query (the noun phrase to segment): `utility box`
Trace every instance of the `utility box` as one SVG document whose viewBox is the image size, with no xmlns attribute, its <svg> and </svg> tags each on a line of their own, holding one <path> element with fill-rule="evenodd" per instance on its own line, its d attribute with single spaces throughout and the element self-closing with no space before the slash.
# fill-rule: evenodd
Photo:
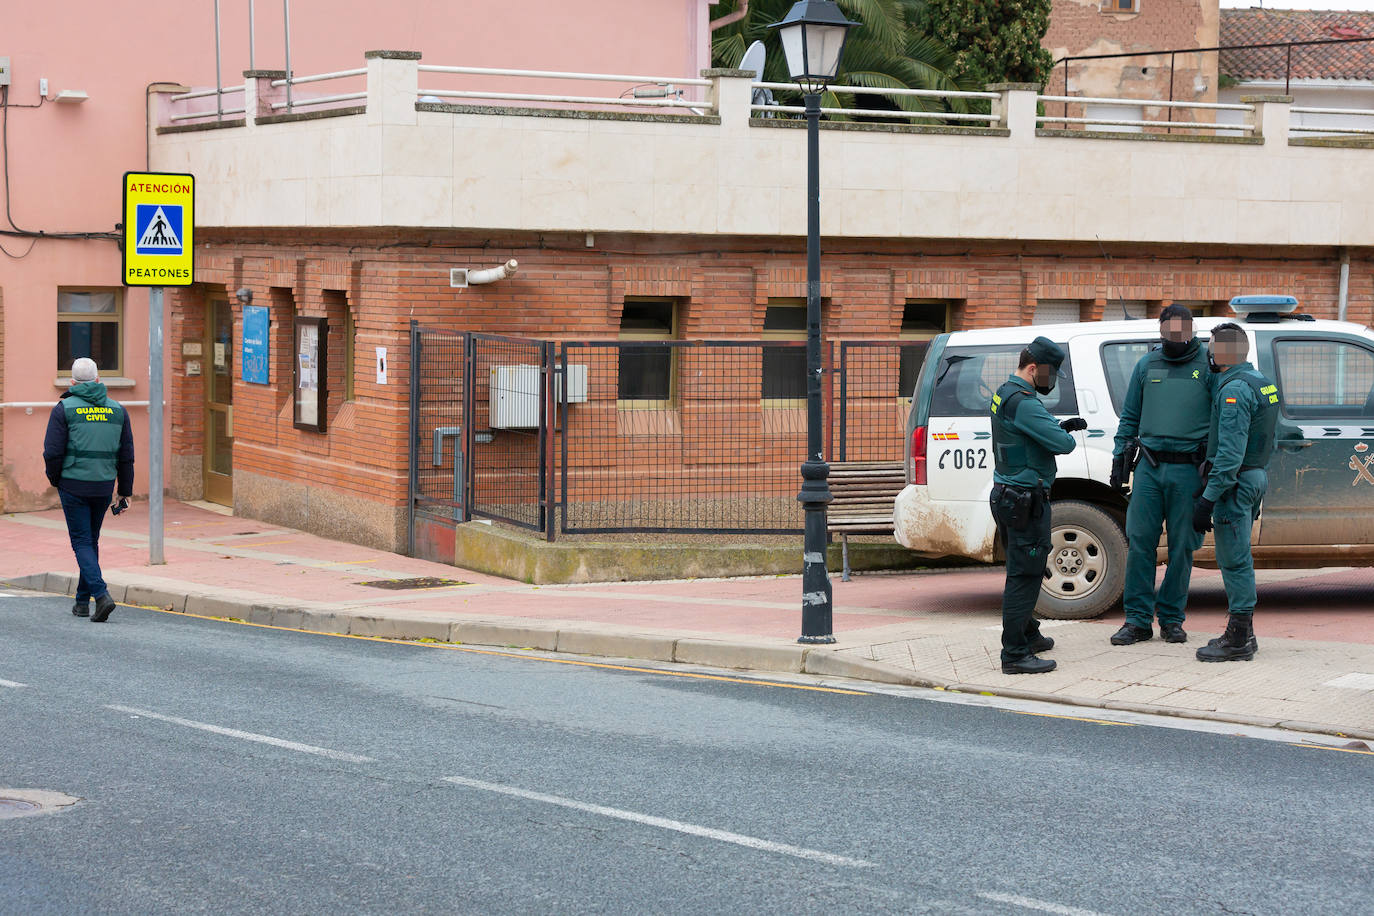
<svg viewBox="0 0 1374 916">
<path fill-rule="evenodd" d="M 0 86 L 10 86 L 12 81 L 11 68 L 11 61 L 9 56 L 0 57 Z"/>
<path fill-rule="evenodd" d="M 517 365 L 513 366 L 498 366 L 490 368 L 490 427 L 497 429 L 520 429 L 537 428 L 539 424 L 540 368 L 536 365 Z M 583 403 L 587 401 L 587 365 L 568 365 L 567 370 L 568 388 L 567 403 Z M 555 373 L 555 400 L 562 402 L 562 376 Z"/>
</svg>

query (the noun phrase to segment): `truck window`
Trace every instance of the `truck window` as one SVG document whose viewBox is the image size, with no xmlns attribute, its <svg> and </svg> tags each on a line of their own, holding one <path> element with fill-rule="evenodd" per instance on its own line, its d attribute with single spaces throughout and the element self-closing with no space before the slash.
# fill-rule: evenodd
<svg viewBox="0 0 1374 916">
<path fill-rule="evenodd" d="M 935 375 L 930 414 L 931 418 L 988 416 L 992 395 L 1016 368 L 1023 344 L 946 348 Z M 1061 370 L 1064 377 L 1059 379 L 1053 392 L 1041 399 L 1050 413 L 1058 415 L 1075 415 L 1078 410 L 1072 374 L 1071 360 L 1066 358 Z M 1067 344 L 1060 343 L 1067 353 Z"/>
<path fill-rule="evenodd" d="M 1294 418 L 1374 418 L 1374 351 L 1355 343 L 1336 340 L 1294 339 L 1274 341 L 1274 351 L 1280 391 L 1285 415 Z"/>
<path fill-rule="evenodd" d="M 1131 375 L 1140 358 L 1147 354 L 1156 341 L 1141 341 L 1115 342 L 1104 344 L 1101 349 L 1104 371 L 1114 412 L 1120 416 L 1125 395 Z"/>
</svg>

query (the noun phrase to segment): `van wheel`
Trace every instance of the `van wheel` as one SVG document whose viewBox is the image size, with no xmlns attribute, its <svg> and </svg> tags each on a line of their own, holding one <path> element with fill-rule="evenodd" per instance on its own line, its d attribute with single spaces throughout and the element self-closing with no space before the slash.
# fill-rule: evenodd
<svg viewBox="0 0 1374 916">
<path fill-rule="evenodd" d="M 1077 499 L 1052 502 L 1052 519 L 1051 548 L 1036 612 L 1043 618 L 1067 620 L 1089 619 L 1101 615 L 1119 600 L 1123 592 L 1127 546 L 1124 532 L 1110 514 L 1095 506 Z"/>
</svg>

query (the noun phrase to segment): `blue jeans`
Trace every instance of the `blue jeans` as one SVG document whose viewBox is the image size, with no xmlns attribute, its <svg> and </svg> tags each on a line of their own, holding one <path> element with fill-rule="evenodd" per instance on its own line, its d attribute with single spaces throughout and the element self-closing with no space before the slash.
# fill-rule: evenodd
<svg viewBox="0 0 1374 916">
<path fill-rule="evenodd" d="M 75 597 L 77 603 L 87 602 L 91 597 L 100 598 L 108 593 L 99 565 L 98 548 L 99 536 L 105 513 L 110 503 L 110 497 L 87 497 L 75 495 L 59 489 L 59 495 L 64 513 L 72 548 L 79 566 L 79 577 Z"/>
</svg>

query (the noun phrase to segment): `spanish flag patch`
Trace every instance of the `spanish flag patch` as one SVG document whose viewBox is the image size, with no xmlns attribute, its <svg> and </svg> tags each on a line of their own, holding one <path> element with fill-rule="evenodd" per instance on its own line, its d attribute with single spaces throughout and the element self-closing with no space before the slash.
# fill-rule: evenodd
<svg viewBox="0 0 1374 916">
<path fill-rule="evenodd" d="M 1233 404 L 1237 403 L 1237 399 L 1233 397 L 1225 398 L 1225 403 L 1229 404 Z"/>
</svg>

